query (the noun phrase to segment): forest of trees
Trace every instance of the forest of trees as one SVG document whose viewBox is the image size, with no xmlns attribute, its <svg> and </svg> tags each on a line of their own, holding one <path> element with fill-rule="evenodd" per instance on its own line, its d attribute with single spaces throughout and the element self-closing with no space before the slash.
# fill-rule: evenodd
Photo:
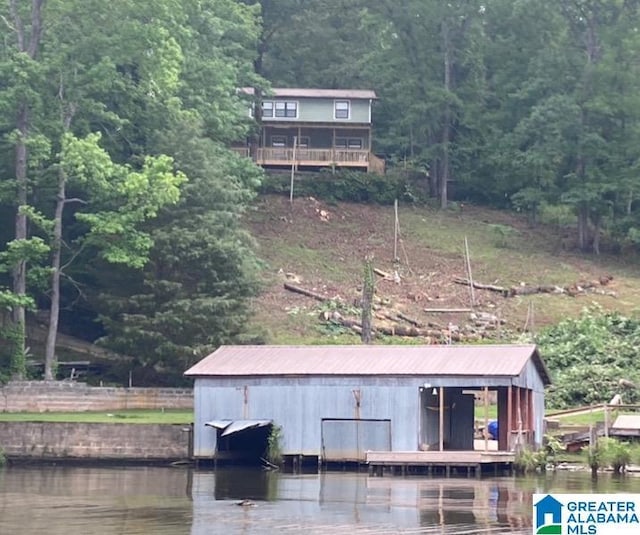
<svg viewBox="0 0 640 535">
<path fill-rule="evenodd" d="M 640 243 L 640 177 L 636 175 L 640 161 L 640 4 L 635 0 L 313 0 L 112 0 L 4 0 L 0 5 L 0 331 L 0 375 L 22 377 L 26 374 L 25 325 L 30 314 L 46 312 L 45 378 L 54 377 L 56 336 L 59 330 L 101 342 L 113 350 L 135 356 L 143 367 L 181 370 L 220 344 L 251 339 L 245 329 L 249 300 L 258 290 L 258 262 L 239 220 L 262 180 L 262 171 L 226 149 L 230 142 L 251 134 L 253 126 L 237 87 L 254 86 L 261 92 L 276 87 L 367 88 L 380 96 L 374 110 L 375 152 L 393 165 L 428 177 L 428 193 L 443 208 L 450 200 L 449 184 L 471 201 L 523 211 L 534 223 L 542 209 L 561 208 L 575 216 L 578 247 L 586 254 L 598 254 L 602 246 L 635 247 Z"/>
</svg>

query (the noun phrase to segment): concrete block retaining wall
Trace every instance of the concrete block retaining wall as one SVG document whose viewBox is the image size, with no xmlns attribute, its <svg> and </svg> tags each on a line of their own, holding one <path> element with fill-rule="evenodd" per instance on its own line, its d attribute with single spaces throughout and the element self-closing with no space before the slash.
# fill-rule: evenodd
<svg viewBox="0 0 640 535">
<path fill-rule="evenodd" d="M 130 409 L 193 409 L 193 389 L 165 388 L 147 388 L 95 387 L 71 381 L 46 382 L 42 381 L 13 381 L 0 388 L 0 412 L 37 412 L 112 411 Z"/>
<path fill-rule="evenodd" d="M 19 422 L 0 422 L 0 447 L 8 459 L 52 460 L 59 459 L 140 461 L 189 459 L 190 425 L 153 424 L 109 424 L 87 423 Z"/>
</svg>

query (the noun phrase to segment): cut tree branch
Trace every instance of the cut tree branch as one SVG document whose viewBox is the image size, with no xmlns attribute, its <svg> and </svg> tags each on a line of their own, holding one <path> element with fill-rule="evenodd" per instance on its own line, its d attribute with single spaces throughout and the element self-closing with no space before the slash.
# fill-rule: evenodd
<svg viewBox="0 0 640 535">
<path fill-rule="evenodd" d="M 317 300 L 322 302 L 330 300 L 331 298 L 322 295 L 317 293 L 285 282 L 284 284 L 284 288 L 289 291 L 303 295 Z"/>
</svg>

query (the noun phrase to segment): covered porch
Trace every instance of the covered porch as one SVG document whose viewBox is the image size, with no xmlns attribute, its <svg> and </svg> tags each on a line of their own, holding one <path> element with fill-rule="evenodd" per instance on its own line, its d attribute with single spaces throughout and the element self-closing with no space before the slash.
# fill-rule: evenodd
<svg viewBox="0 0 640 535">
<path fill-rule="evenodd" d="M 419 388 L 420 398 L 420 451 L 488 451 L 511 452 L 526 448 L 533 448 L 540 439 L 536 440 L 534 395 L 532 389 L 516 386 L 483 386 L 456 387 L 434 386 L 426 383 Z M 497 419 L 498 437 L 489 436 L 489 421 Z M 496 403 L 497 417 L 490 418 L 490 410 L 491 400 Z M 481 436 L 477 438 L 476 423 L 480 424 Z"/>
<path fill-rule="evenodd" d="M 371 153 L 371 127 L 351 125 L 347 128 L 330 125 L 308 125 L 278 124 L 262 126 L 257 146 L 253 146 L 249 143 L 241 147 L 233 147 L 234 151 L 246 157 L 250 157 L 259 165 L 266 167 L 288 167 L 313 169 L 342 167 L 359 169 L 369 172 L 384 174 L 384 161 Z"/>
</svg>

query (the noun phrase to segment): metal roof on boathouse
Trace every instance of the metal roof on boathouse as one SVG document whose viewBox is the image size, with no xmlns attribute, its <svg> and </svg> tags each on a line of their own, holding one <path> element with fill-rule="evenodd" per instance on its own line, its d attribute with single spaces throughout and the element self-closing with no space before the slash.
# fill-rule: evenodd
<svg viewBox="0 0 640 535">
<path fill-rule="evenodd" d="M 551 384 L 549 373 L 535 345 L 464 345 L 392 346 L 388 345 L 308 346 L 222 346 L 185 372 L 187 377 L 300 376 L 492 376 L 515 377 L 522 372 L 528 361 L 532 361 L 544 384 Z"/>
</svg>

